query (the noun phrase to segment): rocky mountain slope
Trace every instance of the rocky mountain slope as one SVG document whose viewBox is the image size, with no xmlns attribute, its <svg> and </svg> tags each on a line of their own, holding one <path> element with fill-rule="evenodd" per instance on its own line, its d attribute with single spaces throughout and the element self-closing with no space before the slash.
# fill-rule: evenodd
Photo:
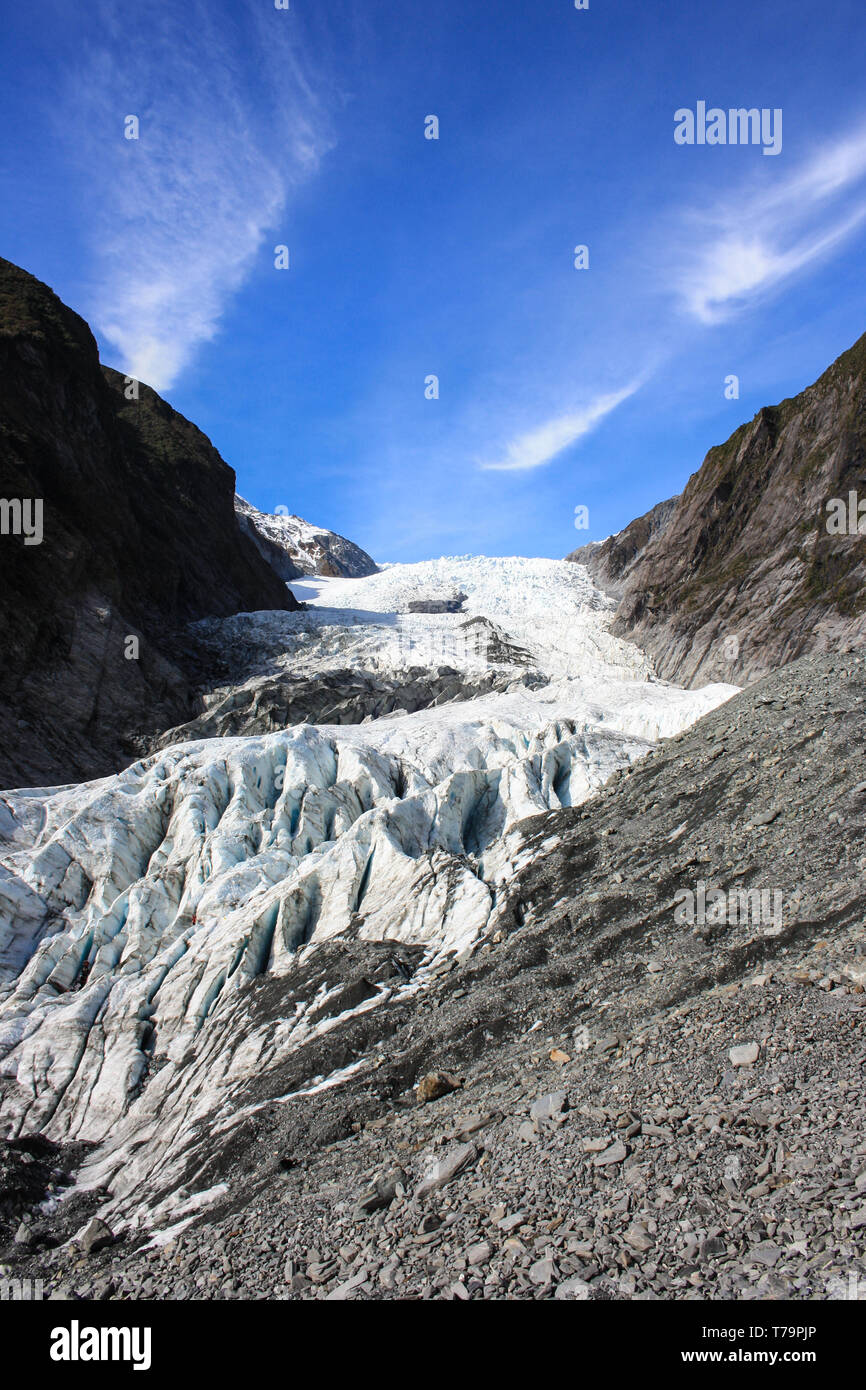
<svg viewBox="0 0 866 1390">
<path fill-rule="evenodd" d="M 565 557 L 568 561 L 584 565 L 598 585 L 605 591 L 618 599 L 622 597 L 626 581 L 635 564 L 650 542 L 663 531 L 671 519 L 680 499 L 676 497 L 659 503 L 643 516 L 635 520 L 620 532 L 599 541 L 590 542 L 578 548 Z"/>
<path fill-rule="evenodd" d="M 188 923 L 153 938 L 197 817 L 213 820 L 200 754 L 163 766 L 162 848 L 152 855 L 148 899 L 116 877 L 136 872 L 124 830 L 101 872 L 114 875 L 130 911 L 105 928 L 85 981 L 67 935 L 46 941 L 12 987 L 22 1006 L 35 987 L 45 1001 L 6 1038 L 5 1103 L 55 1140 L 89 1137 L 83 1187 L 51 1213 L 18 1203 L 27 1215 L 5 1257 L 21 1270 L 40 1268 L 63 1296 L 254 1298 L 842 1298 L 866 1271 L 866 1149 L 862 1105 L 866 789 L 859 772 L 866 662 L 855 655 L 805 658 L 730 700 L 578 805 L 560 804 L 503 827 L 497 858 L 508 871 L 480 882 L 464 847 L 449 869 L 438 851 L 417 863 L 426 884 L 439 880 L 440 906 L 396 930 L 362 854 L 349 876 L 316 873 L 330 896 L 364 879 L 351 929 L 312 940 L 292 954 L 285 949 L 301 918 L 277 917 L 280 962 L 266 965 L 268 917 L 231 946 L 230 911 L 210 927 L 209 967 Z M 38 873 L 59 908 L 60 846 L 93 842 L 94 811 L 111 822 L 111 787 L 91 789 L 88 805 L 10 803 L 6 853 L 38 838 Z M 262 796 L 262 752 L 245 772 L 239 749 L 228 751 L 220 833 L 208 851 L 213 865 L 235 863 L 239 891 L 250 861 L 237 858 L 242 836 L 265 822 L 237 811 L 240 797 Z M 92 1061 L 77 1080 L 54 1045 L 61 1072 L 40 1082 L 38 1031 L 53 1010 Z M 88 1258 L 74 1244 L 47 1255 L 43 1243 L 73 1233 L 97 1209 L 110 1232 Z M 726 912 L 685 920 L 677 907 L 703 884 L 726 893 Z M 294 834 L 310 836 L 329 796 L 348 807 L 339 774 L 331 791 L 308 792 Z M 420 829 L 411 779 L 389 806 L 409 817 L 388 853 Z M 161 992 L 180 965 L 185 1016 Z M 68 1151 L 56 1149 L 48 1185 L 57 1193 Z M 467 931 L 473 899 L 487 897 L 480 932 Z M 370 788 L 390 769 L 365 755 Z M 112 959 L 127 961 L 123 985 L 111 982 Z M 108 902 L 106 878 L 95 879 L 90 898 Z M 115 1107 L 132 1080 L 132 1103 L 122 1119 Z M 142 951 L 152 957 L 153 983 L 140 978 Z M 48 1004 L 49 970 L 63 994 Z M 211 1094 L 194 1081 L 206 1066 Z M 198 887 L 199 919 L 211 920 Z"/>
<path fill-rule="evenodd" d="M 235 508 L 241 529 L 253 542 L 261 554 L 285 581 L 312 574 L 333 577 L 361 577 L 375 573 L 378 567 L 368 554 L 352 542 L 328 530 L 315 527 L 297 516 L 263 513 L 241 498 L 235 497 Z"/>
<path fill-rule="evenodd" d="M 0 538 L 0 642 L 5 656 L 0 673 L 0 785 L 71 781 L 111 771 L 137 755 L 136 738 L 187 718 L 193 709 L 189 652 L 181 627 L 190 620 L 244 610 L 297 608 L 294 598 L 235 522 L 234 475 L 203 434 L 142 383 L 137 399 L 127 399 L 125 379 L 99 363 L 96 345 L 87 325 L 40 282 L 8 261 L 0 260 L 0 496 L 7 501 L 41 501 L 43 514 L 41 542 L 30 543 L 11 526 Z M 130 656 L 129 636 L 138 637 L 138 656 Z"/>
<path fill-rule="evenodd" d="M 866 638 L 866 537 L 857 531 L 857 502 L 866 502 L 866 335 L 800 395 L 762 410 L 722 445 L 712 449 L 673 506 L 666 502 L 599 546 L 570 556 L 587 564 L 596 581 L 620 600 L 614 631 L 631 637 L 653 657 L 658 675 L 690 686 L 720 679 L 744 684 L 810 651 L 845 650 Z M 853 526 L 840 534 L 828 528 L 836 509 L 827 506 L 835 500 L 849 513 L 849 496 L 853 495 Z"/>
</svg>

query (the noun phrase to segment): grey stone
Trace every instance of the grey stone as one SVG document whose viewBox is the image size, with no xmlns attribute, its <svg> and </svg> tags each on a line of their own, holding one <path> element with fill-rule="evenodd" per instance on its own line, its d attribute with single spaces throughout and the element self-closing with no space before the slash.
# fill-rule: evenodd
<svg viewBox="0 0 866 1390">
<path fill-rule="evenodd" d="M 530 1118 L 538 1122 L 558 1119 L 562 1112 L 568 1108 L 567 1093 L 564 1089 L 541 1096 L 534 1101 L 530 1109 Z"/>
<path fill-rule="evenodd" d="M 529 1270 L 529 1276 L 533 1283 L 540 1286 L 548 1286 L 556 1276 L 556 1268 L 553 1258 L 546 1256 L 533 1263 Z"/>
<path fill-rule="evenodd" d="M 114 1237 L 112 1230 L 101 1218 L 94 1217 L 78 1238 L 78 1243 L 85 1254 L 91 1255 L 112 1244 Z"/>
<path fill-rule="evenodd" d="M 594 1166 L 600 1167 L 622 1163 L 628 1155 L 628 1148 L 622 1140 L 617 1140 L 601 1153 L 596 1154 L 593 1160 Z"/>
<path fill-rule="evenodd" d="M 571 1300 L 586 1301 L 591 1297 L 591 1286 L 582 1278 L 575 1276 L 564 1281 L 557 1286 L 554 1297 L 561 1301 Z"/>
<path fill-rule="evenodd" d="M 467 1263 L 471 1266 L 480 1266 L 488 1262 L 492 1253 L 492 1247 L 490 1243 L 486 1241 L 482 1241 L 469 1247 L 466 1252 L 466 1257 Z"/>
<path fill-rule="evenodd" d="M 416 1190 L 416 1196 L 421 1197 L 445 1185 L 476 1160 L 479 1152 L 475 1144 L 468 1142 L 452 1148 L 443 1158 L 438 1160 L 430 1167 Z"/>
</svg>

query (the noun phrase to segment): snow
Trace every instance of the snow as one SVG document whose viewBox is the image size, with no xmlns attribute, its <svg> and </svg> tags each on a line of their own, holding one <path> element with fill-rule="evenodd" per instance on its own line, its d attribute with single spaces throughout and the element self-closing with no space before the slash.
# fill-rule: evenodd
<svg viewBox="0 0 866 1390">
<path fill-rule="evenodd" d="M 382 566 L 380 573 L 357 580 L 314 578 L 291 582 L 290 588 L 298 599 L 314 604 L 323 623 L 361 623 L 439 633 L 457 631 L 468 617 L 482 615 L 506 630 L 549 675 L 576 676 L 590 667 L 602 673 L 647 677 L 652 668 L 635 646 L 612 637 L 608 631 L 614 605 L 593 583 L 584 567 L 563 561 L 527 558 L 452 557 L 414 564 Z M 462 614 L 418 615 L 408 613 L 410 602 L 431 598 L 448 598 L 461 593 L 467 596 Z M 382 664 L 387 663 L 388 653 L 399 649 L 381 632 Z"/>
<path fill-rule="evenodd" d="M 432 966 L 446 953 L 467 954 L 494 928 L 496 892 L 521 860 L 523 818 L 584 801 L 612 775 L 735 693 L 732 685 L 685 691 L 654 679 L 647 657 L 609 632 L 613 606 L 579 565 L 543 559 L 455 557 L 412 565 L 391 565 L 363 580 L 307 578 L 290 585 L 308 612 L 241 615 L 210 627 L 228 642 L 239 638 L 277 653 L 281 665 L 307 673 L 347 665 L 394 671 L 425 650 L 469 666 L 487 657 L 460 644 L 467 620 L 485 618 L 503 638 L 497 662 L 540 672 L 540 684 L 356 725 L 290 727 L 271 734 L 176 744 L 116 775 L 81 786 L 5 793 L 0 802 L 0 1081 L 6 1133 L 40 1129 L 55 1139 L 85 1139 L 97 1145 L 84 1182 L 110 1184 L 120 1216 L 140 1218 L 145 1202 L 178 1218 L 166 1195 L 179 1186 L 204 1128 L 223 1128 L 244 1111 L 250 1081 L 340 1020 L 313 1021 L 315 998 L 291 1017 L 252 1024 L 247 1011 L 250 982 L 289 975 L 300 958 L 351 926 L 361 939 L 401 941 L 424 948 L 424 963 L 406 990 L 422 989 Z M 407 614 L 410 602 L 467 595 L 462 614 Z M 306 1096 L 341 1082 L 340 1068 L 297 1092 Z M 394 993 L 384 988 L 356 1010 L 380 1008 Z M 362 1057 L 345 1069 L 346 1076 L 370 1063 Z"/>
<path fill-rule="evenodd" d="M 235 509 L 239 516 L 261 536 L 280 548 L 293 564 L 313 576 L 323 568 L 349 574 L 357 572 L 359 564 L 362 569 L 369 558 L 351 542 L 329 530 L 312 525 L 300 517 L 284 511 L 276 514 L 262 512 L 240 497 L 235 497 Z"/>
</svg>

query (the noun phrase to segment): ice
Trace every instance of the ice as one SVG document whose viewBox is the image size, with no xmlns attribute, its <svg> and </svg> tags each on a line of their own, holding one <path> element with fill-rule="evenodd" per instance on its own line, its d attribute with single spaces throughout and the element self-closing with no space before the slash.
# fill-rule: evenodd
<svg viewBox="0 0 866 1390">
<path fill-rule="evenodd" d="M 423 988 L 426 967 L 447 951 L 465 955 L 490 931 L 496 890 L 521 859 L 521 821 L 540 812 L 580 804 L 612 775 L 735 693 L 731 685 L 689 692 L 655 680 L 644 653 L 610 634 L 612 606 L 580 565 L 548 560 L 461 557 L 391 567 L 362 580 L 309 578 L 290 585 L 309 611 L 239 615 L 212 630 L 275 651 L 288 669 L 311 671 L 342 667 L 398 670 L 406 658 L 406 631 L 414 633 L 412 650 L 476 661 L 458 639 L 467 621 L 487 620 L 500 665 L 537 669 L 539 684 L 355 725 L 298 725 L 264 735 L 175 744 L 116 775 L 77 787 L 6 792 L 0 800 L 0 1085 L 5 1134 L 41 1130 L 55 1139 L 82 1139 L 97 1145 L 85 1181 L 110 1184 L 118 1213 L 139 1219 L 149 1193 L 167 1214 L 166 1193 L 189 1173 L 204 1127 L 225 1126 L 248 1105 L 246 1087 L 284 1055 L 335 1025 L 311 1023 L 315 1000 L 297 1016 L 249 1024 L 246 1001 L 253 981 L 288 975 L 301 957 L 350 929 L 363 941 L 393 940 L 422 948 L 425 961 L 410 989 Z M 467 595 L 461 614 L 407 614 L 411 601 Z M 308 1095 L 365 1065 L 363 1058 L 306 1086 Z M 358 1008 L 386 1006 L 391 992 L 384 988 Z"/>
</svg>

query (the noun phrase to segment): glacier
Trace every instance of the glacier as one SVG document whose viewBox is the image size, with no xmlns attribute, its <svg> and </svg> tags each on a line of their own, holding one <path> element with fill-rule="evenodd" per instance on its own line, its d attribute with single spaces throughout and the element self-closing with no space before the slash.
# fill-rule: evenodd
<svg viewBox="0 0 866 1390">
<path fill-rule="evenodd" d="M 470 953 L 496 930 L 499 897 L 522 853 L 521 822 L 542 812 L 582 803 L 610 778 L 737 692 L 730 684 L 690 692 L 655 679 L 647 656 L 609 632 L 613 606 L 580 565 L 551 560 L 459 557 L 408 565 L 384 565 L 377 574 L 353 579 L 304 578 L 289 585 L 305 611 L 241 615 L 206 625 L 213 641 L 251 646 L 283 670 L 311 675 L 346 668 L 398 672 L 411 662 L 498 666 L 505 687 L 473 698 L 347 725 L 298 724 L 267 733 L 174 741 L 118 774 L 79 786 L 5 791 L 0 799 L 0 1130 L 7 1138 L 30 1132 L 93 1145 L 78 1181 L 111 1190 L 106 1210 L 115 1225 L 161 1225 L 200 1205 L 208 1142 L 231 1131 L 256 1104 L 252 1085 L 288 1054 L 325 1035 L 347 1011 L 372 1011 L 421 991 L 443 961 Z M 324 979 L 303 999 L 292 985 L 327 941 L 395 943 L 415 951 L 411 972 L 375 984 L 335 1014 L 326 1005 L 340 996 L 340 979 Z M 310 1080 L 307 1095 L 377 1062 L 374 1056 L 339 1064 Z M 411 603 L 454 593 L 465 596 L 462 612 L 411 613 Z M 264 980 L 275 986 L 278 1004 L 266 1014 L 254 1006 L 255 987 Z"/>
</svg>

